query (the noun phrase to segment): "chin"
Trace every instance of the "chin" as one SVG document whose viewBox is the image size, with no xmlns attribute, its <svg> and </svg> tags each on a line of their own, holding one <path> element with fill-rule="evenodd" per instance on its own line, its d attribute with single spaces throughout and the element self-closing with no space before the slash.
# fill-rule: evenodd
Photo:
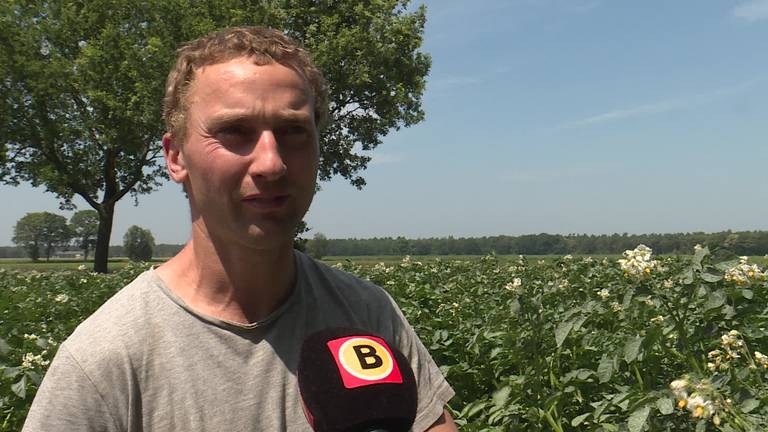
<svg viewBox="0 0 768 432">
<path fill-rule="evenodd" d="M 251 226 L 248 230 L 247 234 L 239 239 L 255 249 L 270 249 L 288 244 L 292 245 L 295 234 L 295 228 L 285 227 L 269 227 L 269 229 L 264 229 L 267 227 L 261 227 Z"/>
</svg>

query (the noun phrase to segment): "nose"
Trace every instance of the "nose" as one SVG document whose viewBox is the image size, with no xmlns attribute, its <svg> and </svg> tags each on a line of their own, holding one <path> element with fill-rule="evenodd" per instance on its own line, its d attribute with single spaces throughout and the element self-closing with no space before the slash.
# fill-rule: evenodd
<svg viewBox="0 0 768 432">
<path fill-rule="evenodd" d="M 261 178 L 268 181 L 277 180 L 285 174 L 287 168 L 280 153 L 280 148 L 273 132 L 269 130 L 264 130 L 261 133 L 252 153 L 252 160 L 249 169 L 249 173 L 252 177 Z"/>
</svg>

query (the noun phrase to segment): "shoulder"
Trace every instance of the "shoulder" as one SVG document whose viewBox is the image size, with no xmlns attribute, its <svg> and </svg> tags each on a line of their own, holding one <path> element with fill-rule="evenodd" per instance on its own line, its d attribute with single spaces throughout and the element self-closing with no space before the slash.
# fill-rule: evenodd
<svg viewBox="0 0 768 432">
<path fill-rule="evenodd" d="M 298 267 L 306 281 L 314 287 L 321 287 L 332 290 L 350 300 L 365 303 L 373 302 L 374 303 L 393 304 L 391 297 L 384 289 L 370 281 L 359 277 L 350 273 L 326 264 L 297 251 L 297 257 Z"/>
<path fill-rule="evenodd" d="M 155 277 L 150 269 L 140 275 L 109 299 L 91 315 L 79 325 L 64 343 L 73 357 L 86 369 L 89 364 L 97 365 L 114 361 L 116 357 L 127 355 L 126 347 L 139 345 L 144 338 L 144 329 L 153 304 L 157 304 L 159 290 L 155 284 Z"/>
<path fill-rule="evenodd" d="M 316 317 L 323 326 L 350 326 L 368 330 L 390 341 L 398 341 L 400 329 L 409 326 L 392 297 L 382 288 L 370 281 L 333 267 L 297 252 L 297 265 L 299 273 L 299 282 L 305 304 L 310 305 L 306 315 Z"/>
</svg>

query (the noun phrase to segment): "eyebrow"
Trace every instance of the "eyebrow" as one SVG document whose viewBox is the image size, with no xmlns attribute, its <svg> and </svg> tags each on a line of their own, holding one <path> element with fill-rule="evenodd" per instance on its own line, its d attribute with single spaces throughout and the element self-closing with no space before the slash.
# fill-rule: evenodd
<svg viewBox="0 0 768 432">
<path fill-rule="evenodd" d="M 206 127 L 210 130 L 225 126 L 242 122 L 259 121 L 263 120 L 265 116 L 251 112 L 232 112 L 217 115 L 209 119 L 206 123 Z M 313 117 L 309 114 L 303 111 L 286 109 L 278 112 L 273 116 L 269 117 L 274 118 L 276 123 L 288 123 L 292 122 L 303 123 L 310 121 Z"/>
</svg>

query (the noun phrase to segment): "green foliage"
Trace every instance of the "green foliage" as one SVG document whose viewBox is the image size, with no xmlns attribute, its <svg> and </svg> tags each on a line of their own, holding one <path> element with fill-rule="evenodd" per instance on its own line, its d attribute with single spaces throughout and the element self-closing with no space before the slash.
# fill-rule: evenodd
<svg viewBox="0 0 768 432">
<path fill-rule="evenodd" d="M 349 263 L 341 266 L 389 289 L 458 393 L 450 405 L 462 430 L 589 431 L 642 431 L 687 430 L 755 431 L 768 429 L 768 363 L 756 354 L 768 346 L 768 284 L 765 271 L 721 251 L 713 253 L 702 247 L 693 258 L 671 257 L 647 261 L 627 259 L 623 264 L 616 261 L 566 257 L 554 260 L 508 262 L 489 256 L 479 261 L 447 261 L 417 262 L 407 258 L 398 264 L 362 267 Z M 669 386 L 678 379 L 687 382 L 684 392 L 674 392 Z"/>
<path fill-rule="evenodd" d="M 293 248 L 302 252 L 306 251 L 306 245 L 308 241 L 307 239 L 303 237 L 303 234 L 309 231 L 310 229 L 304 220 L 299 222 L 299 223 L 295 231 L 293 242 Z"/>
<path fill-rule="evenodd" d="M 40 255 L 40 248 L 42 247 L 46 258 L 49 259 L 55 247 L 61 246 L 67 243 L 71 237 L 71 232 L 67 224 L 66 218 L 62 216 L 47 212 L 38 212 L 34 213 L 28 213 L 17 222 L 14 228 L 13 242 L 24 247 L 33 261 L 37 261 Z"/>
<path fill-rule="evenodd" d="M 150 261 L 152 257 L 153 251 L 155 244 L 153 236 L 149 230 L 134 225 L 129 227 L 124 236 L 124 249 L 126 254 L 131 261 Z"/>
<path fill-rule="evenodd" d="M 408 257 L 396 263 L 361 266 L 350 262 L 337 265 L 383 286 L 392 294 L 458 394 L 449 405 L 462 431 L 755 431 L 768 429 L 768 303 L 767 272 L 725 251 L 699 248 L 693 257 L 654 257 L 638 253 L 623 260 L 561 257 L 547 260 L 500 260 L 495 255 L 473 260 L 438 260 L 419 262 Z M 59 343 L 105 299 L 133 278 L 143 267 L 130 266 L 111 275 L 97 275 L 81 270 L 43 273 L 0 270 L 0 413 L 7 423 L 0 430 L 18 430 L 42 376 Z"/>
<path fill-rule="evenodd" d="M 0 432 L 20 431 L 32 400 L 43 376 L 59 345 L 85 317 L 93 312 L 118 289 L 134 279 L 146 266 L 130 265 L 109 275 L 100 275 L 86 271 L 82 264 L 79 270 L 50 272 L 0 270 L 0 371 Z"/>
<path fill-rule="evenodd" d="M 429 57 L 419 51 L 425 18 L 424 7 L 408 13 L 405 0 L 313 2 L 302 0 L 286 0 L 266 2 L 167 0 L 147 0 L 137 7 L 135 2 L 126 0 L 93 0 L 85 2 L 32 2 L 21 0 L 6 0 L 0 3 L 0 99 L 3 134 L 0 138 L 0 180 L 13 184 L 26 181 L 56 194 L 64 208 L 73 208 L 72 197 L 79 194 L 100 216 L 94 269 L 105 272 L 115 204 L 126 195 L 148 194 L 159 185 L 159 179 L 166 176 L 159 143 L 164 130 L 161 114 L 165 80 L 178 45 L 225 26 L 261 24 L 284 30 L 305 44 L 329 80 L 332 123 L 321 137 L 320 179 L 327 180 L 338 173 L 359 188 L 365 183 L 358 173 L 366 168 L 369 157 L 353 149 L 373 150 L 390 130 L 413 124 L 422 119 L 421 98 L 430 64 Z"/>
<path fill-rule="evenodd" d="M 322 259 L 327 253 L 329 244 L 326 236 L 322 233 L 319 232 L 314 235 L 312 239 L 307 242 L 307 253 L 311 256 L 317 259 Z"/>
<path fill-rule="evenodd" d="M 83 249 L 84 255 L 82 260 L 87 260 L 89 251 L 95 242 L 98 229 L 99 217 L 97 212 L 93 210 L 82 210 L 73 214 L 70 220 L 70 224 L 74 239 L 78 242 L 78 246 Z"/>
</svg>

